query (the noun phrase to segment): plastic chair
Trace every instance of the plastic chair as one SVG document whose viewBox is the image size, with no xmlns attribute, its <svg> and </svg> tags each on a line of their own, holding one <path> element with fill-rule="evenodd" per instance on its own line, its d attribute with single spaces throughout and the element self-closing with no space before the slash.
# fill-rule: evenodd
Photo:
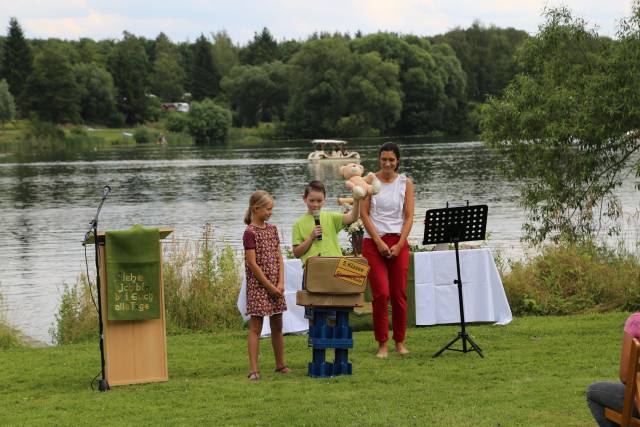
<svg viewBox="0 0 640 427">
<path fill-rule="evenodd" d="M 604 414 L 606 418 L 618 424 L 622 427 L 636 426 L 640 427 L 640 418 L 632 416 L 634 407 L 636 407 L 636 399 L 638 399 L 638 390 L 640 386 L 640 341 L 634 338 L 631 345 L 629 361 L 627 372 L 627 377 L 625 380 L 625 390 L 623 408 L 621 412 L 616 411 L 610 408 L 605 408 Z"/>
</svg>

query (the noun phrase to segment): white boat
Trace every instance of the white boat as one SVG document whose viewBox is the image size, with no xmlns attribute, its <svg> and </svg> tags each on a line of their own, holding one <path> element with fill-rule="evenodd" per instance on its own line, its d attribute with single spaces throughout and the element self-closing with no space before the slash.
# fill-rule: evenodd
<svg viewBox="0 0 640 427">
<path fill-rule="evenodd" d="M 314 149 L 308 156 L 308 161 L 325 161 L 329 160 L 352 161 L 356 162 L 359 161 L 360 157 L 359 153 L 352 151 L 347 151 L 345 147 L 348 142 L 341 140 L 317 139 L 310 141 Z"/>
</svg>

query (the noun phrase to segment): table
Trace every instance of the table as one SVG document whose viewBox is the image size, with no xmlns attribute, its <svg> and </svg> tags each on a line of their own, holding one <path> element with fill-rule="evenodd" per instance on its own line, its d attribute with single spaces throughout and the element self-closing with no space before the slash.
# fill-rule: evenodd
<svg viewBox="0 0 640 427">
<path fill-rule="evenodd" d="M 409 325 L 429 325 L 459 323 L 459 315 L 457 285 L 452 284 L 456 276 L 455 251 L 445 251 L 423 252 L 412 253 L 412 266 L 409 273 L 407 295 L 409 304 L 415 306 L 415 323 L 412 307 L 409 307 Z M 490 249 L 489 248 L 459 250 L 466 322 L 491 322 L 502 325 L 512 322 L 512 314 Z M 296 291 L 301 289 L 303 273 L 301 261 L 297 259 L 285 260 L 285 297 L 288 309 L 283 316 L 283 333 L 295 333 L 308 331 L 308 321 L 304 317 L 304 307 L 296 306 Z M 246 304 L 246 283 L 244 278 L 237 303 L 238 309 L 245 320 L 250 318 L 245 314 Z M 263 323 L 262 336 L 270 334 L 269 323 L 267 319 Z"/>
<path fill-rule="evenodd" d="M 302 283 L 303 273 L 302 264 L 299 259 L 284 260 L 285 272 L 284 276 L 285 288 L 285 298 L 288 310 L 283 314 L 283 333 L 296 333 L 306 331 L 309 329 L 308 320 L 304 318 L 304 307 L 296 305 L 296 292 L 302 289 Z M 245 321 L 249 321 L 249 316 L 246 315 L 246 281 L 243 277 L 241 288 L 237 302 L 237 307 Z M 270 327 L 268 319 L 264 319 L 261 336 L 265 336 L 270 335 Z"/>
<path fill-rule="evenodd" d="M 460 322 L 457 286 L 452 281 L 457 277 L 456 270 L 455 251 L 418 252 L 414 254 L 416 321 L 416 325 L 429 325 L 455 323 Z M 512 321 L 512 314 L 490 248 L 459 250 L 465 317 L 465 322 L 494 322 L 504 326 Z"/>
</svg>

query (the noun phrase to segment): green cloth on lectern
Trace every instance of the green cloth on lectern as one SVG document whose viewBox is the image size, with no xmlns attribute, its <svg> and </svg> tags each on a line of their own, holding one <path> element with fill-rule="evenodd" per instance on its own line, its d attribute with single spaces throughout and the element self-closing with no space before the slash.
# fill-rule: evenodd
<svg viewBox="0 0 640 427">
<path fill-rule="evenodd" d="M 133 320 L 156 319 L 160 318 L 160 245 L 159 230 L 155 228 L 145 228 L 140 225 L 135 225 L 130 230 L 106 231 L 107 304 L 109 320 Z"/>
</svg>

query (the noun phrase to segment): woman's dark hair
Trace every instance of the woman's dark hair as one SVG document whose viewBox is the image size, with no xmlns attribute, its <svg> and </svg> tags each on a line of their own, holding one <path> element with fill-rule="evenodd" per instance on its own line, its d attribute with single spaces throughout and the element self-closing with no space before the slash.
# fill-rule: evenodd
<svg viewBox="0 0 640 427">
<path fill-rule="evenodd" d="M 379 152 L 379 157 L 380 159 L 382 153 L 392 151 L 395 155 L 398 161 L 397 166 L 396 164 L 395 170 L 397 171 L 399 166 L 400 160 L 400 152 L 399 148 L 396 143 L 390 142 L 386 142 L 380 147 Z"/>
<path fill-rule="evenodd" d="M 304 193 L 304 197 L 307 197 L 310 192 L 312 191 L 321 192 L 325 197 L 326 195 L 326 190 L 324 185 L 321 181 L 317 180 L 316 180 L 309 182 L 305 187 Z"/>
</svg>

